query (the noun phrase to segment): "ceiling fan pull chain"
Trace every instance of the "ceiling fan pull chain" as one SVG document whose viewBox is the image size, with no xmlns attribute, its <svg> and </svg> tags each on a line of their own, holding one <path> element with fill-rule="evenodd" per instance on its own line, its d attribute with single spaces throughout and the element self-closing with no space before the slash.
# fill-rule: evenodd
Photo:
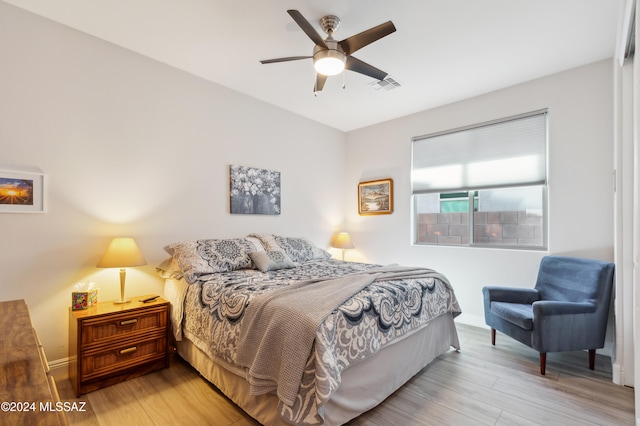
<svg viewBox="0 0 640 426">
<path fill-rule="evenodd" d="M 342 73 L 343 79 L 343 83 L 342 88 L 345 89 L 346 89 L 346 73 L 344 69 Z"/>
</svg>

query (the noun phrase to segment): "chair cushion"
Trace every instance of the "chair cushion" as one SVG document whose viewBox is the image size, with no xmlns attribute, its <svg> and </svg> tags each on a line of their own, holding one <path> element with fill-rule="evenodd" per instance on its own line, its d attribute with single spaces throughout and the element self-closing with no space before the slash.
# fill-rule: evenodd
<svg viewBox="0 0 640 426">
<path fill-rule="evenodd" d="M 520 304 L 504 302 L 495 302 L 491 302 L 491 312 L 495 315 L 517 326 L 526 330 L 532 330 L 533 326 L 533 309 L 531 304 Z"/>
</svg>

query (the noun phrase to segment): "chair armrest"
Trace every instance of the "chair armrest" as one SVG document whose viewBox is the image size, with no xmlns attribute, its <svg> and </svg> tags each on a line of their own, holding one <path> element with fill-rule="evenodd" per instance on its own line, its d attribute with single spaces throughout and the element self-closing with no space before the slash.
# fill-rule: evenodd
<svg viewBox="0 0 640 426">
<path fill-rule="evenodd" d="M 484 297 L 487 302 L 491 302 L 496 301 L 523 304 L 531 304 L 539 299 L 539 294 L 537 289 L 509 287 L 487 286 L 482 288 Z"/>
<path fill-rule="evenodd" d="M 606 331 L 606 317 L 603 322 L 598 316 L 596 303 L 587 302 L 537 301 L 533 305 L 533 320 L 535 332 L 532 336 L 532 347 L 540 352 L 550 352 L 573 351 L 600 348 L 604 346 L 604 339 Z"/>
<path fill-rule="evenodd" d="M 537 301 L 533 303 L 533 312 L 534 318 L 539 317 L 555 315 L 569 315 L 595 313 L 597 307 L 595 303 L 585 302 L 575 302 L 553 301 Z"/>
</svg>

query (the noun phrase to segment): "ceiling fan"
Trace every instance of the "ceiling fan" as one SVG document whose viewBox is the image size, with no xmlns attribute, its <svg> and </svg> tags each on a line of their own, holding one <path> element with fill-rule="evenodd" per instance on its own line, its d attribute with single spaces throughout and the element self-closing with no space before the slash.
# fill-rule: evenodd
<svg viewBox="0 0 640 426">
<path fill-rule="evenodd" d="M 315 44 L 312 56 L 297 56 L 278 58 L 259 61 L 264 64 L 299 60 L 313 58 L 316 74 L 316 79 L 314 87 L 314 93 L 322 90 L 328 76 L 339 74 L 345 69 L 369 76 L 378 80 L 385 80 L 387 73 L 368 64 L 350 55 L 358 50 L 396 31 L 394 24 L 389 21 L 350 37 L 341 41 L 334 40 L 333 35 L 340 25 L 340 19 L 332 15 L 322 17 L 320 23 L 327 36 L 324 40 L 298 10 L 287 10 L 288 13 L 298 25 Z"/>
</svg>

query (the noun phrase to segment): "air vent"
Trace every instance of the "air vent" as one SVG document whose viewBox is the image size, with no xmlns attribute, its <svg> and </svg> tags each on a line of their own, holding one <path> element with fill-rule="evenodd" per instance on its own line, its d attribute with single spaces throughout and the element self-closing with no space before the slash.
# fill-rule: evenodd
<svg viewBox="0 0 640 426">
<path fill-rule="evenodd" d="M 401 85 L 400 83 L 394 79 L 390 77 L 388 77 L 383 80 L 382 80 L 375 82 L 369 84 L 376 90 L 384 89 L 385 90 L 391 90 L 402 86 Z"/>
</svg>

